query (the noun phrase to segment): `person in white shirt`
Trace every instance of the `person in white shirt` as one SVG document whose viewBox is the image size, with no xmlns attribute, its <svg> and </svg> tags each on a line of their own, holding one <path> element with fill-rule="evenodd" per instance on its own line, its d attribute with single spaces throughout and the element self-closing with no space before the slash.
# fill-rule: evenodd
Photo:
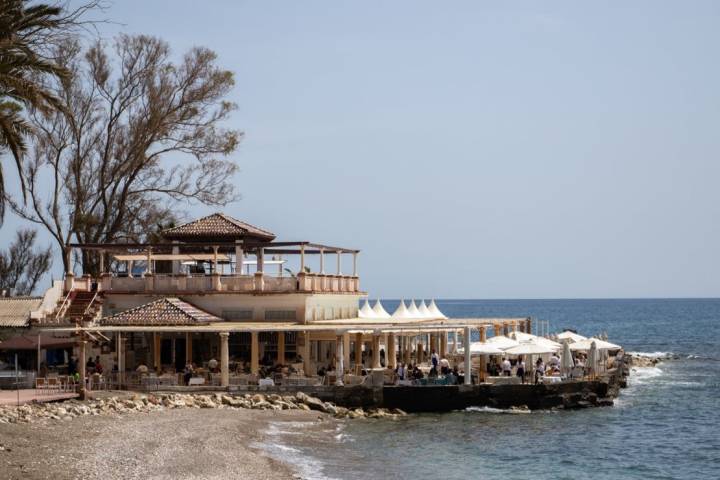
<svg viewBox="0 0 720 480">
<path fill-rule="evenodd" d="M 554 367 L 559 367 L 560 363 L 560 359 L 556 353 L 555 353 L 550 357 L 549 362 L 549 366 Z"/>
<path fill-rule="evenodd" d="M 502 363 L 502 371 L 504 376 L 511 376 L 512 368 L 512 366 L 510 362 L 507 358 L 503 358 Z"/>
<path fill-rule="evenodd" d="M 397 369 L 397 376 L 399 380 L 404 380 L 405 378 L 405 369 L 403 363 L 399 363 Z"/>
<path fill-rule="evenodd" d="M 212 358 L 212 359 L 208 361 L 208 367 L 212 372 L 216 372 L 218 365 L 218 361 L 214 358 Z"/>
</svg>

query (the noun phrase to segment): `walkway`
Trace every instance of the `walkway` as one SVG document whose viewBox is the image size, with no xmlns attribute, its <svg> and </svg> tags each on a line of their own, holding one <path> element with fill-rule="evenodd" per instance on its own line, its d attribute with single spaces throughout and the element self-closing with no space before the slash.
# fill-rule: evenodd
<svg viewBox="0 0 720 480">
<path fill-rule="evenodd" d="M 71 399 L 79 396 L 75 393 L 54 392 L 50 393 L 33 389 L 21 389 L 19 397 L 20 404 L 23 404 L 37 402 L 47 402 Z M 0 406 L 7 405 L 17 405 L 18 401 L 18 390 L 0 390 Z"/>
</svg>

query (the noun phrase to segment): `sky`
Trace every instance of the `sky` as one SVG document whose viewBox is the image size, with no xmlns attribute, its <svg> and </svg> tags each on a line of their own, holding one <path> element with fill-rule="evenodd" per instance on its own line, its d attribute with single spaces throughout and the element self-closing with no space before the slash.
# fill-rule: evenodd
<svg viewBox="0 0 720 480">
<path fill-rule="evenodd" d="M 232 157 L 241 168 L 233 181 L 243 198 L 222 211 L 275 232 L 281 240 L 303 240 L 362 249 L 358 262 L 362 288 L 373 298 L 525 298 L 720 297 L 720 187 L 720 134 L 719 2 L 623 2 L 329 1 L 159 1 L 124 0 L 115 2 L 103 15 L 117 23 L 102 26 L 102 35 L 110 39 L 119 32 L 151 34 L 167 40 L 177 56 L 197 44 L 217 51 L 220 65 L 236 73 L 236 86 L 230 97 L 239 107 L 226 125 L 244 131 L 246 136 Z M 196 205 L 181 205 L 191 218 L 219 210 Z M 4 245 L 20 222 L 10 216 L 0 233 Z M 59 258 L 53 275 L 60 276 Z"/>
</svg>

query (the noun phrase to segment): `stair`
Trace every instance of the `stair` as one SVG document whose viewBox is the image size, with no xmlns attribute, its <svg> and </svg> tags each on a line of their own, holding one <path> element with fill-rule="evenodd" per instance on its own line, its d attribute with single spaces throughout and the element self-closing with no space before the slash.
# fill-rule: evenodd
<svg viewBox="0 0 720 480">
<path fill-rule="evenodd" d="M 70 294 L 69 303 L 62 317 L 62 322 L 73 323 L 79 323 L 85 321 L 90 321 L 96 318 L 98 312 L 102 307 L 103 299 L 101 295 L 96 296 L 96 292 L 77 291 Z M 57 311 L 61 308 L 61 304 L 58 304 Z"/>
</svg>

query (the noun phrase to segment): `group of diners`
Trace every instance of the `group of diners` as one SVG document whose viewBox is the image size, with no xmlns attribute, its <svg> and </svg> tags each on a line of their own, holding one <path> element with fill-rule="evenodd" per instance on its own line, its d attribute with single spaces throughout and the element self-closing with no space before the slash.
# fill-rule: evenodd
<svg viewBox="0 0 720 480">
<path fill-rule="evenodd" d="M 561 357 L 559 353 L 553 353 L 546 364 L 542 358 L 539 356 L 529 370 L 522 355 L 514 359 L 503 357 L 498 364 L 497 357 L 491 357 L 486 365 L 486 373 L 491 376 L 511 376 L 515 375 L 519 377 L 522 383 L 526 383 L 527 380 L 532 379 L 536 384 L 542 383 L 544 376 L 557 376 L 561 375 Z M 576 367 L 584 368 L 585 364 L 584 354 L 578 353 L 573 360 L 573 365 Z"/>
</svg>

